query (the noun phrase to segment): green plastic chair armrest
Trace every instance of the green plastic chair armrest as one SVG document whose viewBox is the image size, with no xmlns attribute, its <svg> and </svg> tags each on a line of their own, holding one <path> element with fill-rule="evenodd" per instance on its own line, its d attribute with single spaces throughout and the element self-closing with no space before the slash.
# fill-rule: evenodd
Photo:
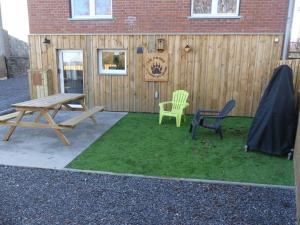
<svg viewBox="0 0 300 225">
<path fill-rule="evenodd" d="M 165 101 L 167 102 L 163 102 L 159 103 L 159 107 L 162 108 L 164 108 L 164 105 L 168 104 L 172 104 L 172 101 Z"/>
<path fill-rule="evenodd" d="M 186 104 L 182 105 L 181 110 L 185 109 L 188 105 L 189 107 L 189 103 L 184 103 Z"/>
<path fill-rule="evenodd" d="M 160 105 L 171 104 L 173 102 L 171 101 L 165 101 L 167 102 L 162 102 L 158 104 Z"/>
</svg>

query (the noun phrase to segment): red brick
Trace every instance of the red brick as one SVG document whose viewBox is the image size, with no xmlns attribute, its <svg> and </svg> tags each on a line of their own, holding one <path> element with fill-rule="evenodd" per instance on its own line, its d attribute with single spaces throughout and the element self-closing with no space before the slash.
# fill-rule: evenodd
<svg viewBox="0 0 300 225">
<path fill-rule="evenodd" d="M 31 34 L 44 33 L 62 34 L 67 33 L 162 33 L 243 33 L 254 33 L 258 32 L 273 33 L 283 33 L 285 29 L 285 25 L 287 14 L 288 0 L 240 0 L 240 11 L 241 19 L 187 19 L 190 15 L 190 0 L 113 0 L 113 21 L 93 20 L 95 21 L 68 21 L 70 8 L 69 0 L 53 0 L 49 1 L 41 0 L 28 0 L 30 30 Z M 134 26 L 130 26 L 127 21 L 129 16 L 137 17 Z"/>
</svg>

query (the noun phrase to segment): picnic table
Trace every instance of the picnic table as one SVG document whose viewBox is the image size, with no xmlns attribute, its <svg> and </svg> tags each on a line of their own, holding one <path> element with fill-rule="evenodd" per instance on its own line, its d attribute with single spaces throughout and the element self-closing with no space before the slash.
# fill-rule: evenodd
<svg viewBox="0 0 300 225">
<path fill-rule="evenodd" d="M 70 145 L 70 143 L 61 130 L 66 129 L 73 129 L 78 124 L 86 119 L 90 118 L 95 124 L 98 124 L 93 114 L 104 110 L 104 106 L 96 106 L 90 110 L 84 103 L 85 95 L 81 94 L 63 93 L 41 98 L 23 102 L 11 105 L 15 108 L 16 112 L 1 116 L 0 117 L 0 125 L 6 125 L 10 126 L 10 127 L 3 140 L 8 141 L 12 135 L 15 130 L 17 126 L 25 127 L 38 128 L 48 128 L 53 129 L 62 142 L 66 145 Z M 56 123 L 54 119 L 57 113 L 63 109 L 74 111 L 82 111 L 82 113 L 78 115 L 63 122 Z M 28 114 L 32 114 L 33 113 L 38 113 L 36 118 L 35 118 L 34 122 L 22 121 L 23 117 Z M 80 107 L 74 107 L 71 103 L 75 101 L 80 103 L 79 104 Z M 46 121 L 46 123 L 42 123 L 41 120 L 42 116 Z"/>
</svg>

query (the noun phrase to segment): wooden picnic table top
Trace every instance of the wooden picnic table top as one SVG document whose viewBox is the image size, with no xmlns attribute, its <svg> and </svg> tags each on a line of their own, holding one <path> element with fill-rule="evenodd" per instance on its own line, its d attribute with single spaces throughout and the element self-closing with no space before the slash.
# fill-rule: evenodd
<svg viewBox="0 0 300 225">
<path fill-rule="evenodd" d="M 12 107 L 19 108 L 45 108 L 47 109 L 52 108 L 60 104 L 64 104 L 72 101 L 84 98 L 85 96 L 86 95 L 82 94 L 62 93 L 61 94 L 57 94 L 41 98 L 27 101 L 19 103 L 13 104 Z"/>
<path fill-rule="evenodd" d="M 0 125 L 9 125 L 10 127 L 3 140 L 8 141 L 15 130 L 17 126 L 39 128 L 48 128 L 53 129 L 62 142 L 66 145 L 70 145 L 70 143 L 61 130 L 64 129 L 73 129 L 78 124 L 86 119 L 90 118 L 96 124 L 98 124 L 93 114 L 104 110 L 104 106 L 96 106 L 92 109 L 88 109 L 84 102 L 85 94 L 63 93 L 65 94 L 58 94 L 50 96 L 28 101 L 15 104 L 11 105 L 19 112 L 9 114 L 5 116 L 1 116 L 0 121 Z M 81 104 L 83 113 L 82 113 L 72 118 L 58 124 L 54 121 L 54 117 L 63 106 L 70 107 L 69 104 L 78 99 L 80 106 Z M 31 113 L 33 112 L 39 112 L 37 116 L 33 122 L 25 121 L 21 121 L 25 114 Z M 43 116 L 47 123 L 41 123 L 40 118 Z M 50 110 L 55 110 L 50 114 L 49 115 Z"/>
</svg>

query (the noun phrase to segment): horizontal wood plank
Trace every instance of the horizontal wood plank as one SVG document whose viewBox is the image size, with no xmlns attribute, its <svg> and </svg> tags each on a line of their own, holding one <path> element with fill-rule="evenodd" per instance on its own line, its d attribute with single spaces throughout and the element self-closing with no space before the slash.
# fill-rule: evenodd
<svg viewBox="0 0 300 225">
<path fill-rule="evenodd" d="M 19 115 L 20 112 L 13 112 L 15 113 L 11 113 L 4 115 L 0 116 L 0 122 L 4 122 L 15 118 Z M 30 114 L 32 113 L 31 111 L 27 111 L 26 113 L 25 111 L 25 116 L 26 114 Z"/>
<path fill-rule="evenodd" d="M 97 106 L 87 111 L 85 111 L 77 116 L 74 117 L 66 121 L 62 122 L 59 124 L 60 126 L 73 128 L 74 127 L 81 122 L 92 116 L 96 113 L 104 110 L 104 107 L 102 106 Z"/>
<path fill-rule="evenodd" d="M 58 105 L 69 103 L 69 102 L 81 99 L 85 97 L 85 95 L 83 94 L 76 94 L 66 93 L 64 94 L 58 94 L 45 97 L 28 101 L 14 104 L 13 103 L 12 107 L 19 108 L 40 108 L 49 109 L 53 108 Z"/>
<path fill-rule="evenodd" d="M 15 126 L 15 127 L 19 126 L 21 127 L 36 128 L 40 128 L 45 129 L 43 128 L 56 129 L 67 129 L 67 127 L 62 127 L 58 125 L 45 124 L 41 123 L 33 122 L 23 122 L 7 121 L 0 121 L 0 125 L 11 126 Z"/>
</svg>

